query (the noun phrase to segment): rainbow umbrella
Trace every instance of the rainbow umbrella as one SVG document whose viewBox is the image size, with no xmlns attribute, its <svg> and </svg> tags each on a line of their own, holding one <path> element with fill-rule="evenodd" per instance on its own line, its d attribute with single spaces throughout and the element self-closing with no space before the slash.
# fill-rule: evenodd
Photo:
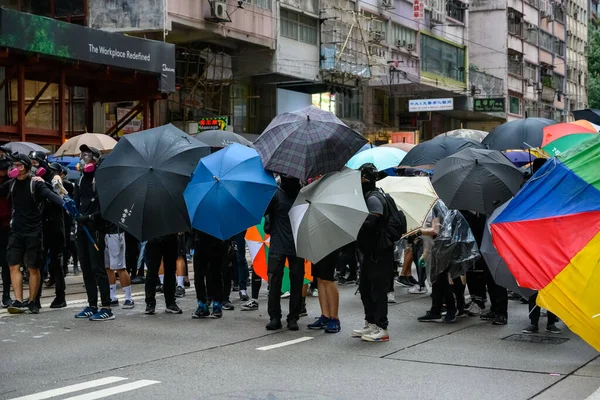
<svg viewBox="0 0 600 400">
<path fill-rule="evenodd" d="M 270 243 L 270 235 L 264 232 L 264 217 L 261 222 L 261 223 L 248 229 L 245 237 L 251 257 L 253 270 L 259 277 L 268 282 L 268 270 L 267 265 Z M 282 286 L 282 291 L 285 292 L 290 291 L 289 268 L 288 264 L 286 260 L 286 267 L 284 270 L 284 274 Z M 313 280 L 311 273 L 311 263 L 305 260 L 305 276 L 304 283 L 309 283 Z"/>
<path fill-rule="evenodd" d="M 587 134 L 597 134 L 598 132 L 593 128 L 586 127 L 579 124 L 571 123 L 561 123 L 558 124 L 547 126 L 543 128 L 543 133 L 541 146 L 542 148 L 546 146 L 550 143 L 560 138 L 568 135 Z"/>
<path fill-rule="evenodd" d="M 596 136 L 575 149 L 549 161 L 536 173 L 491 225 L 493 243 L 514 276 L 519 286 L 539 291 L 537 302 L 539 306 L 550 310 L 566 323 L 569 328 L 596 349 L 600 351 L 600 303 L 597 298 L 600 291 L 600 173 L 600 136 Z"/>
<path fill-rule="evenodd" d="M 573 148 L 590 139 L 599 134 L 596 133 L 582 133 L 578 134 L 572 134 L 564 136 L 550 142 L 543 147 L 542 149 L 553 156 L 558 156 L 568 150 Z"/>
</svg>

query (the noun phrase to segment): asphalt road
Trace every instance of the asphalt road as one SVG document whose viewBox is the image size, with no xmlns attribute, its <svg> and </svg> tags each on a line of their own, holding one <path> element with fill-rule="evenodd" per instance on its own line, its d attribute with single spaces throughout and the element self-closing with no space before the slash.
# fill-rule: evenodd
<svg viewBox="0 0 600 400">
<path fill-rule="evenodd" d="M 564 334 L 552 336 L 568 340 L 560 344 L 514 341 L 528 323 L 526 306 L 511 300 L 508 326 L 496 327 L 472 317 L 459 320 L 454 324 L 426 324 L 415 321 L 430 305 L 430 297 L 410 295 L 401 288 L 396 289 L 398 304 L 390 305 L 390 343 L 368 343 L 350 337 L 350 331 L 362 325 L 362 307 L 354 285 L 341 288 L 341 332 L 337 334 L 310 331 L 304 326 L 320 314 L 317 299 L 308 297 L 309 317 L 302 318 L 300 331 L 266 332 L 266 291 L 261 292 L 260 311 L 244 312 L 239 310 L 240 300 L 235 298 L 236 311 L 226 311 L 222 320 L 192 320 L 191 315 L 195 307 L 195 297 L 192 289 L 179 303 L 184 310 L 183 316 L 166 314 L 160 297 L 156 316 L 143 315 L 143 286 L 134 286 L 136 308 L 132 310 L 115 309 L 116 321 L 92 322 L 72 318 L 85 302 L 80 277 L 69 277 L 69 308 L 61 310 L 42 309 L 41 314 L 11 316 L 0 310 L 0 399 L 94 399 L 108 397 L 112 399 L 411 399 L 585 399 L 600 386 L 600 359 L 598 353 L 565 328 Z M 42 303 L 49 304 L 52 298 L 47 296 Z M 551 334 L 539 334 L 542 340 Z"/>
</svg>

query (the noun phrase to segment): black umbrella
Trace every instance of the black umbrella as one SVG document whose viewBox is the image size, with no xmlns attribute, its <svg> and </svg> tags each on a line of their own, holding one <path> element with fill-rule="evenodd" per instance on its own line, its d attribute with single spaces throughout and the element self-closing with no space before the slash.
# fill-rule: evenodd
<svg viewBox="0 0 600 400">
<path fill-rule="evenodd" d="M 541 147 L 543 139 L 543 128 L 557 123 L 553 120 L 541 118 L 525 118 L 505 123 L 493 129 L 481 143 L 486 147 L 495 150 L 524 149 L 532 147 Z"/>
<path fill-rule="evenodd" d="M 242 136 L 233 132 L 226 131 L 220 130 L 209 130 L 211 131 L 206 131 L 193 136 L 195 138 L 208 145 L 212 147 L 223 148 L 229 145 L 234 143 L 238 143 L 245 146 L 251 147 L 252 143 Z"/>
<path fill-rule="evenodd" d="M 210 147 L 193 138 L 170 124 L 161 127 L 123 136 L 113 150 L 106 158 L 96 173 L 96 182 L 103 218 L 114 223 L 141 241 L 173 233 L 189 231 L 190 223 L 183 193 L 200 158 L 210 154 Z"/>
<path fill-rule="evenodd" d="M 516 167 L 499 151 L 468 148 L 437 162 L 432 181 L 433 185 L 439 196 L 450 209 L 469 210 L 490 215 L 497 206 L 509 200 L 519 189 L 523 181 L 523 173 Z"/>
<path fill-rule="evenodd" d="M 474 140 L 444 135 L 438 136 L 431 140 L 426 141 L 419 144 L 409 151 L 400 164 L 402 166 L 413 166 L 434 165 L 440 160 L 467 148 L 484 148 L 481 144 Z"/>
<path fill-rule="evenodd" d="M 586 120 L 594 124 L 599 125 L 600 125 L 600 110 L 596 109 L 582 109 L 584 110 L 579 110 L 573 111 L 574 118 L 577 120 Z"/>
</svg>

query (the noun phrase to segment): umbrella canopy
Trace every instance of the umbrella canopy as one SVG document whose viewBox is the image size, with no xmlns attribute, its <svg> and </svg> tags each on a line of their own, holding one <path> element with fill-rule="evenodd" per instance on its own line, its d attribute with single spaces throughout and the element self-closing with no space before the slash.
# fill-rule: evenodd
<svg viewBox="0 0 600 400">
<path fill-rule="evenodd" d="M 185 200 L 193 228 L 207 233 L 222 240 L 226 240 L 238 233 L 260 222 L 277 188 L 277 184 L 272 174 L 264 170 L 259 155 L 255 150 L 235 143 L 200 160 L 191 180 L 184 193 Z"/>
<path fill-rule="evenodd" d="M 556 124 L 553 120 L 541 118 L 525 118 L 504 123 L 492 130 L 486 138 L 481 143 L 489 149 L 497 150 L 518 149 L 524 149 L 530 147 L 540 147 L 542 144 L 544 127 Z"/>
<path fill-rule="evenodd" d="M 378 147 L 371 143 L 368 143 L 364 145 L 357 151 L 356 155 L 357 154 L 363 151 L 371 149 Z"/>
<path fill-rule="evenodd" d="M 85 133 L 73 137 L 69 139 L 59 148 L 55 154 L 56 157 L 65 156 L 77 156 L 81 153 L 80 148 L 84 144 L 97 149 L 102 152 L 107 152 L 112 150 L 117 145 L 117 141 L 108 135 L 92 133 Z"/>
<path fill-rule="evenodd" d="M 139 240 L 143 241 L 173 233 L 190 231 L 190 223 L 183 195 L 192 173 L 200 158 L 211 153 L 209 148 L 169 123 L 167 125 L 123 136 L 115 148 L 106 158 L 96 173 L 97 188 L 103 217 L 131 234 Z"/>
<path fill-rule="evenodd" d="M 586 120 L 596 125 L 600 125 L 600 110 L 594 109 L 582 109 L 584 110 L 579 110 L 573 111 L 573 113 L 574 117 L 578 120 Z"/>
<path fill-rule="evenodd" d="M 490 226 L 494 245 L 507 264 L 520 286 L 538 290 L 537 304 L 557 315 L 573 331 L 600 352 L 600 312 L 598 298 L 600 291 L 600 177 L 600 138 L 596 136 L 583 144 L 586 148 L 580 151 L 565 154 L 546 163 L 523 188 Z"/>
<path fill-rule="evenodd" d="M 508 150 L 503 152 L 506 158 L 511 161 L 514 165 L 518 167 L 522 167 L 529 164 L 537 158 L 533 153 L 525 150 L 514 150 L 508 151 Z"/>
<path fill-rule="evenodd" d="M 543 128 L 543 138 L 541 146 L 542 148 L 552 142 L 560 138 L 568 135 L 583 134 L 597 134 L 596 130 L 592 128 L 586 128 L 574 123 L 562 123 L 548 126 Z"/>
<path fill-rule="evenodd" d="M 520 287 L 504 261 L 494 246 L 493 247 L 490 225 L 505 208 L 509 204 L 510 200 L 497 209 L 488 217 L 482 240 L 480 251 L 490 271 L 495 283 L 513 292 L 517 293 L 526 298 L 528 298 L 536 292 L 530 289 Z"/>
<path fill-rule="evenodd" d="M 28 142 L 10 142 L 3 146 L 7 148 L 13 153 L 17 153 L 27 155 L 33 151 L 37 151 L 49 154 L 51 151 L 41 146 L 34 143 Z"/>
<path fill-rule="evenodd" d="M 440 197 L 450 209 L 467 210 L 475 211 L 484 214 L 491 214 L 498 204 L 502 204 L 512 197 L 521 187 L 523 180 L 523 173 L 515 166 L 499 151 L 480 149 L 465 149 L 438 162 L 432 180 L 433 186 Z"/>
<path fill-rule="evenodd" d="M 377 186 L 392 196 L 399 210 L 402 210 L 407 220 L 407 230 L 409 233 L 422 227 L 438 197 L 428 177 L 387 177 L 377 182 Z"/>
<path fill-rule="evenodd" d="M 253 271 L 261 278 L 268 282 L 267 261 L 269 256 L 270 240 L 270 235 L 264 232 L 264 217 L 260 224 L 257 225 L 248 229 L 245 237 L 251 257 Z M 287 293 L 290 289 L 289 268 L 288 261 L 286 259 L 282 284 L 282 291 Z M 311 263 L 305 260 L 305 268 L 304 283 L 307 284 L 313 280 L 311 272 Z"/>
<path fill-rule="evenodd" d="M 573 122 L 570 122 L 570 124 L 578 125 L 587 129 L 590 129 L 596 132 L 600 131 L 600 126 L 592 123 L 591 122 L 584 119 L 580 119 Z"/>
<path fill-rule="evenodd" d="M 348 168 L 340 172 L 328 173 L 320 179 L 301 189 L 294 204 L 289 213 L 291 223 L 298 256 L 316 263 L 334 251 L 356 240 L 360 229 L 369 213 L 362 193 L 360 172 Z"/>
<path fill-rule="evenodd" d="M 251 147 L 252 143 L 242 136 L 232 132 L 220 130 L 212 130 L 206 131 L 192 136 L 195 138 L 208 145 L 212 147 L 222 148 L 234 143 L 237 143 L 246 146 Z"/>
<path fill-rule="evenodd" d="M 597 133 L 585 133 L 583 134 L 574 134 L 563 136 L 557 139 L 550 142 L 545 146 L 544 145 L 543 150 L 553 156 L 558 156 L 567 151 L 578 146 L 584 142 L 598 135 Z"/>
<path fill-rule="evenodd" d="M 404 166 L 417 166 L 434 165 L 440 160 L 458 152 L 466 148 L 484 148 L 481 144 L 475 141 L 468 139 L 460 138 L 444 135 L 439 135 L 433 139 L 424 142 L 417 145 L 406 155 L 401 164 Z"/>
<path fill-rule="evenodd" d="M 389 143 L 381 146 L 382 147 L 386 147 L 395 148 L 406 152 L 407 153 L 415 147 L 417 145 L 410 143 Z"/>
<path fill-rule="evenodd" d="M 347 162 L 346 166 L 353 169 L 359 169 L 364 163 L 373 163 L 379 171 L 382 171 L 393 167 L 397 167 L 407 154 L 406 152 L 398 149 L 387 147 L 379 147 L 367 150 L 366 150 L 355 155 Z"/>
<path fill-rule="evenodd" d="M 483 141 L 488 134 L 488 132 L 478 130 L 468 129 L 458 129 L 446 132 L 445 135 L 450 136 L 468 139 L 474 140 L 480 143 Z"/>
<path fill-rule="evenodd" d="M 367 140 L 347 126 L 333 114 L 313 106 L 309 106 L 298 111 L 277 115 L 254 144 L 261 158 L 265 169 L 295 177 L 305 181 L 309 178 L 330 172 L 340 171 L 348 160 L 365 144 Z"/>
</svg>

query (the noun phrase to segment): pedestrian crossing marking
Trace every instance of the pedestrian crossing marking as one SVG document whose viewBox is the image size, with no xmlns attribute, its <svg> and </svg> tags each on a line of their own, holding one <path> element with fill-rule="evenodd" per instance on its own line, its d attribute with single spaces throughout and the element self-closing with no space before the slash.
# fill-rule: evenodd
<svg viewBox="0 0 600 400">
<path fill-rule="evenodd" d="M 159 381 L 147 380 L 141 380 L 129 383 L 128 383 L 114 387 L 100 390 L 98 391 L 80 395 L 78 396 L 70 397 L 63 400 L 90 400 L 99 399 L 117 394 L 126 392 L 138 389 L 155 384 L 160 383 Z"/>
</svg>

